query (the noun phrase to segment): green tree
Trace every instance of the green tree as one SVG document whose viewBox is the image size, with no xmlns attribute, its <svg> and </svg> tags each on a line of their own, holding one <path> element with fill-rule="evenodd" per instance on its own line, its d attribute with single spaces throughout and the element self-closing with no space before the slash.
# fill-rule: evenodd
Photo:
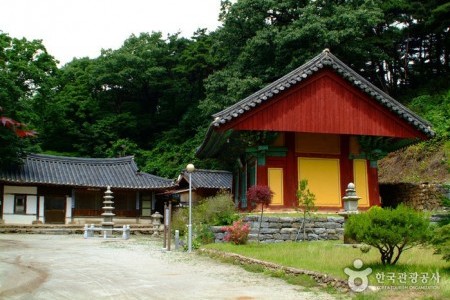
<svg viewBox="0 0 450 300">
<path fill-rule="evenodd" d="M 307 240 L 306 229 L 306 216 L 311 217 L 311 211 L 318 210 L 315 206 L 315 198 L 316 200 L 315 194 L 310 191 L 308 187 L 308 180 L 304 179 L 299 182 L 299 187 L 296 193 L 298 203 L 298 207 L 295 209 L 299 209 L 302 211 L 303 215 L 302 227 L 300 227 L 297 236 L 301 229 L 303 229 L 303 240 L 305 241 Z"/>
<path fill-rule="evenodd" d="M 7 113 L 10 121 L 5 121 L 6 116 L 2 116 L 2 124 L 5 125 L 0 127 L 0 167 L 4 168 L 19 163 L 21 158 L 33 144 L 29 139 L 21 139 L 16 135 L 23 136 L 32 132 L 24 130 L 23 125 L 25 123 L 39 131 L 39 127 L 35 125 L 38 119 L 34 117 L 39 115 L 45 105 L 40 103 L 39 100 L 43 101 L 45 95 L 49 94 L 54 86 L 52 79 L 54 75 L 57 71 L 56 62 L 52 56 L 48 54 L 41 41 L 37 40 L 29 41 L 25 39 L 21 39 L 11 38 L 8 34 L 0 32 L 0 105 Z M 14 128 L 14 132 L 4 126 L 9 124 Z M 12 121 L 10 120 L 20 120 L 20 122 Z M 39 119 L 40 122 L 44 121 Z"/>
<path fill-rule="evenodd" d="M 345 235 L 357 241 L 374 247 L 378 249 L 381 255 L 381 262 L 385 265 L 389 264 L 393 265 L 397 263 L 403 251 L 411 248 L 416 245 L 424 243 L 430 237 L 429 220 L 425 215 L 403 205 L 400 205 L 394 209 L 375 207 L 371 208 L 365 213 L 350 216 L 345 226 Z"/>
<path fill-rule="evenodd" d="M 444 260 L 449 261 L 450 261 L 450 224 L 446 224 L 435 229 L 431 243 L 435 246 L 437 255 L 438 254 L 442 254 Z"/>
</svg>

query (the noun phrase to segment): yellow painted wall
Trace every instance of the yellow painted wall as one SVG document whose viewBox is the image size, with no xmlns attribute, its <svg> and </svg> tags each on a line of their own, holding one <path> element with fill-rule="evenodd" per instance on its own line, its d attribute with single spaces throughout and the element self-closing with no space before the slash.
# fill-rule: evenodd
<svg viewBox="0 0 450 300">
<path fill-rule="evenodd" d="M 367 161 L 364 159 L 354 159 L 353 162 L 354 178 L 354 182 L 357 196 L 362 197 L 358 202 L 358 207 L 369 207 L 369 195 L 368 184 L 367 165 Z"/>
<path fill-rule="evenodd" d="M 297 153 L 303 153 L 326 154 L 340 154 L 340 136 L 331 134 L 323 134 L 301 133 L 296 133 L 295 138 L 295 145 Z"/>
<path fill-rule="evenodd" d="M 283 193 L 283 169 L 281 168 L 268 168 L 268 183 L 269 187 L 274 193 L 274 194 L 271 201 L 271 205 L 282 205 L 284 204 Z"/>
<path fill-rule="evenodd" d="M 339 159 L 325 158 L 308 158 L 300 157 L 298 160 L 298 176 L 299 180 L 308 179 L 308 187 L 312 193 L 314 193 L 316 197 L 315 206 L 341 206 L 340 177 L 340 172 Z"/>
</svg>

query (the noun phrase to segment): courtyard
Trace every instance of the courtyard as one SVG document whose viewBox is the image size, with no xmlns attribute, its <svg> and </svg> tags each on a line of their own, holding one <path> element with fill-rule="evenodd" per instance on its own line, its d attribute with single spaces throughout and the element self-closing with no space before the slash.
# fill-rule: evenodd
<svg viewBox="0 0 450 300">
<path fill-rule="evenodd" d="M 132 236 L 131 240 L 93 238 L 85 239 L 79 235 L 0 234 L 0 299 L 7 299 L 333 299 L 332 295 L 288 284 L 281 280 L 255 273 L 248 272 L 237 266 L 221 263 L 194 253 L 189 254 L 182 251 L 163 251 L 161 240 L 147 236 Z"/>
</svg>

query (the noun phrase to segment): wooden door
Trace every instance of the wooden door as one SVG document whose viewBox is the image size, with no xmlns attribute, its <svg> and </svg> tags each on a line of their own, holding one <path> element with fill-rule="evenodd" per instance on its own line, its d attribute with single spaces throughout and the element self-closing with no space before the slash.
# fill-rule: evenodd
<svg viewBox="0 0 450 300">
<path fill-rule="evenodd" d="M 65 224 L 66 204 L 66 200 L 64 196 L 46 196 L 44 202 L 44 218 L 46 224 Z"/>
</svg>

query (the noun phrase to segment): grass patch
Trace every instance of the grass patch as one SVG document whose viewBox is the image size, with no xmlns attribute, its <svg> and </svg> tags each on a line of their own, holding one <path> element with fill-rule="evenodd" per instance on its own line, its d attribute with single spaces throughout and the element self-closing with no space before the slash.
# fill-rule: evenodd
<svg viewBox="0 0 450 300">
<path fill-rule="evenodd" d="M 433 255 L 434 249 L 427 247 L 415 247 L 403 253 L 397 265 L 391 266 L 385 266 L 380 263 L 380 255 L 377 249 L 373 248 L 367 253 L 363 253 L 357 248 L 343 244 L 339 241 L 316 241 L 312 242 L 291 242 L 267 244 L 252 243 L 245 245 L 235 245 L 227 243 L 206 245 L 205 248 L 213 249 L 242 255 L 248 257 L 275 263 L 285 266 L 314 271 L 346 280 L 349 279 L 343 270 L 347 267 L 354 270 L 353 261 L 358 258 L 364 262 L 363 270 L 367 267 L 372 268 L 372 273 L 369 277 L 369 285 L 381 285 L 398 286 L 403 284 L 396 278 L 395 283 L 386 279 L 380 284 L 375 275 L 394 273 L 397 278 L 402 273 L 410 274 L 417 272 L 419 276 L 418 283 L 407 283 L 411 288 L 406 287 L 401 290 L 384 290 L 373 293 L 359 295 L 357 298 L 364 299 L 381 299 L 388 297 L 395 299 L 414 298 L 425 299 L 450 299 L 450 264 L 443 261 L 440 255 Z M 422 273 L 426 273 L 430 277 L 434 274 L 439 273 L 439 283 L 433 283 L 429 277 L 427 284 L 420 283 Z M 437 285 L 438 289 L 415 289 L 415 287 L 425 285 Z M 296 282 L 293 278 L 288 279 L 283 278 L 287 281 Z M 299 279 L 301 285 L 307 285 L 302 281 L 305 279 Z M 399 294 L 404 296 L 399 298 Z M 250 268 L 258 268 L 253 266 Z"/>
</svg>

